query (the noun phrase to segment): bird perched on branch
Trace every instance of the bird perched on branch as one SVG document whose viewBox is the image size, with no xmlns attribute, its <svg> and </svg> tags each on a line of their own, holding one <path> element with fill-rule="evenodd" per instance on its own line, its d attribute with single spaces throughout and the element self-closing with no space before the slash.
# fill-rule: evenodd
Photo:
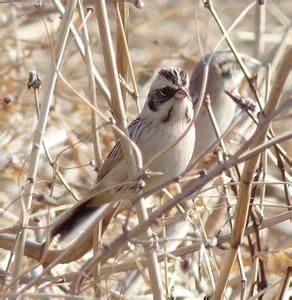
<svg viewBox="0 0 292 300">
<path fill-rule="evenodd" d="M 188 92 L 189 80 L 187 74 L 179 68 L 163 68 L 158 73 L 150 88 L 146 103 L 139 117 L 131 123 L 128 129 L 131 140 L 137 145 L 141 153 L 144 164 L 150 163 L 146 167 L 157 175 L 144 177 L 145 185 L 143 191 L 148 191 L 153 188 L 172 178 L 179 176 L 186 168 L 192 156 L 195 140 L 195 130 L 192 123 L 193 111 L 191 99 Z M 137 180 L 131 178 L 131 183 L 128 178 L 126 160 L 124 159 L 120 141 L 118 141 L 106 159 L 99 172 L 96 185 L 87 197 L 62 214 L 53 221 L 51 229 L 51 237 L 58 235 L 63 239 L 71 239 L 83 233 L 93 231 L 92 225 L 100 207 L 109 202 L 118 202 L 133 198 L 137 195 Z M 153 157 L 170 146 L 169 150 L 151 161 Z"/>
<path fill-rule="evenodd" d="M 204 96 L 209 95 L 209 103 L 203 103 L 195 121 L 196 141 L 193 156 L 195 160 L 202 155 L 215 150 L 219 143 L 213 122 L 207 107 L 208 104 L 214 117 L 219 130 L 219 136 L 228 131 L 236 125 L 236 131 L 242 124 L 238 123 L 239 119 L 243 119 L 244 123 L 248 123 L 248 117 L 245 113 L 241 113 L 240 107 L 224 92 L 229 91 L 239 90 L 244 80 L 244 75 L 233 53 L 229 50 L 222 50 L 211 52 L 204 56 L 194 69 L 190 81 L 190 91 L 195 109 L 198 103 L 202 87 L 203 78 L 206 65 L 209 65 L 208 74 Z M 205 187 L 205 191 L 200 192 L 200 196 L 204 199 L 212 199 L 212 204 L 218 208 L 213 211 L 210 216 L 206 217 L 206 224 L 205 229 L 208 234 L 214 234 L 226 224 L 226 198 L 224 193 L 221 189 L 221 185 L 214 182 L 209 182 Z M 253 71 L 261 63 L 245 54 L 240 54 L 241 58 L 246 66 Z M 208 169 L 215 161 L 209 157 L 204 160 L 200 160 L 196 166 L 198 168 Z M 230 180 L 228 176 L 220 177 L 220 180 Z M 230 152 L 230 146 L 226 148 Z M 211 145 L 215 146 L 208 150 Z"/>
<path fill-rule="evenodd" d="M 202 85 L 204 70 L 207 63 L 209 62 L 208 78 L 204 95 L 210 95 L 210 104 L 216 120 L 221 135 L 227 129 L 232 122 L 236 114 L 237 107 L 235 103 L 225 94 L 225 90 L 230 91 L 239 87 L 244 77 L 244 75 L 233 53 L 229 50 L 222 50 L 208 53 L 196 66 L 192 74 L 190 81 L 190 91 L 194 107 L 198 102 Z M 206 151 L 207 149 L 217 138 L 214 127 L 210 118 L 205 104 L 203 103 L 199 113 L 195 122 L 196 132 L 196 143 L 193 156 L 194 158 Z M 254 68 L 260 64 L 257 60 L 244 54 L 240 54 L 243 61 L 247 66 L 247 67 Z"/>
</svg>

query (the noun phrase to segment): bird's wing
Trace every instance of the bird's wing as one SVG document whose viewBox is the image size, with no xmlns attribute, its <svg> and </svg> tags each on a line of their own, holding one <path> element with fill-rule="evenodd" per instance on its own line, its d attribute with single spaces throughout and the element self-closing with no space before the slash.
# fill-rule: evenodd
<svg viewBox="0 0 292 300">
<path fill-rule="evenodd" d="M 115 145 L 109 154 L 107 158 L 103 164 L 98 174 L 97 182 L 99 181 L 123 158 L 123 157 L 121 145 L 120 139 Z M 142 120 L 141 118 L 137 118 L 130 124 L 128 128 L 129 134 L 130 137 L 133 142 L 136 142 L 139 136 L 141 131 L 139 130 L 143 124 Z"/>
<path fill-rule="evenodd" d="M 81 200 L 77 203 L 71 208 L 56 218 L 53 222 L 51 226 L 51 238 L 58 234 L 60 234 L 63 239 L 66 239 L 66 236 L 71 237 L 73 232 L 73 236 L 77 236 L 88 227 L 89 222 L 95 219 L 96 215 L 100 212 L 98 212 L 97 207 L 108 202 L 109 197 L 109 193 L 107 191 L 105 194 L 99 193 L 97 199 L 93 198 L 97 195 L 97 189 L 94 188 L 92 191 L 87 194 L 85 198 Z M 118 141 L 109 154 L 106 160 L 102 166 L 98 175 L 98 179 L 97 186 L 99 183 L 99 181 L 103 179 L 109 171 L 115 168 L 122 168 L 118 161 L 121 161 L 123 157 L 120 140 Z M 138 118 L 130 124 L 128 128 L 130 137 L 134 142 L 137 142 L 141 133 L 141 127 L 145 125 L 142 118 Z"/>
</svg>

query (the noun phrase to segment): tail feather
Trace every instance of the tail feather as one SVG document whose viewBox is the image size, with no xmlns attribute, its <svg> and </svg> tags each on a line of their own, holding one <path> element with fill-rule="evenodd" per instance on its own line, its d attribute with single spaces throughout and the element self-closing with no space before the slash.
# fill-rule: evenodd
<svg viewBox="0 0 292 300">
<path fill-rule="evenodd" d="M 96 208 L 87 206 L 88 201 L 80 201 L 70 209 L 59 216 L 52 222 L 52 226 L 50 231 L 51 241 L 56 235 L 60 237 L 59 241 L 61 244 L 61 248 L 67 248 L 66 256 L 62 257 L 61 263 L 67 263 L 80 258 L 81 257 L 92 248 L 93 242 L 93 237 L 95 226 L 102 219 L 102 234 L 107 227 L 115 213 L 117 212 L 115 207 L 111 204 L 106 204 Z M 45 251 L 41 261 L 45 264 L 48 264 L 57 257 L 54 255 L 49 251 Z M 69 246 L 78 239 L 78 247 L 71 247 Z M 45 250 L 46 249 L 45 245 L 47 241 L 43 245 Z"/>
<path fill-rule="evenodd" d="M 92 243 L 92 236 L 95 225 L 101 220 L 103 220 L 102 230 L 105 231 L 113 216 L 121 210 L 125 208 L 125 204 L 120 206 L 119 201 L 107 203 L 108 197 L 109 195 L 105 193 L 100 193 L 97 198 L 96 195 L 92 194 L 77 203 L 71 208 L 61 214 L 52 222 L 50 232 L 51 240 L 58 236 L 62 246 L 67 246 L 73 243 L 78 238 L 83 235 L 82 239 L 86 238 L 88 240 Z"/>
<path fill-rule="evenodd" d="M 88 201 L 82 201 L 78 203 L 70 209 L 59 216 L 53 221 L 50 233 L 52 238 L 59 235 L 61 243 L 67 245 L 73 242 L 83 234 L 87 234 L 88 238 L 92 239 L 92 234 L 90 233 L 94 228 L 96 223 L 103 218 L 105 214 L 104 211 L 109 204 L 103 205 L 98 208 L 94 208 L 87 205 Z"/>
<path fill-rule="evenodd" d="M 90 218 L 90 216 L 94 211 L 94 209 L 86 206 L 86 202 L 81 205 L 73 208 L 64 213 L 58 217 L 56 219 L 53 223 L 53 226 L 51 232 L 51 236 L 53 237 L 60 234 L 61 238 L 62 238 L 67 235 L 78 227 L 82 226 L 82 223 L 84 223 L 86 219 Z"/>
</svg>

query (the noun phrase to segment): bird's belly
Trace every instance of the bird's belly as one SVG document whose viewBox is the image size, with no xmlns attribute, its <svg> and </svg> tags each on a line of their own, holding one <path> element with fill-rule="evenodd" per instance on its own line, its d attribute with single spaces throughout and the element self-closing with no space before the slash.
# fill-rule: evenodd
<svg viewBox="0 0 292 300">
<path fill-rule="evenodd" d="M 217 137 L 214 127 L 206 109 L 202 107 L 195 124 L 196 130 L 196 143 L 194 153 L 194 158 L 206 151 L 211 144 L 216 141 Z M 220 135 L 224 133 L 231 123 L 234 117 L 235 113 L 236 105 L 232 103 L 227 102 L 222 104 L 221 106 L 217 106 L 212 108 L 220 133 Z"/>
<path fill-rule="evenodd" d="M 145 182 L 149 185 L 147 189 L 152 188 L 153 185 L 158 185 L 170 179 L 180 175 L 184 171 L 188 165 L 191 159 L 195 141 L 195 131 L 193 125 L 186 135 L 178 142 L 177 142 L 186 128 L 182 129 L 182 128 L 175 129 L 165 130 L 161 132 L 157 131 L 156 134 L 160 137 L 157 144 L 153 145 L 153 149 L 146 149 L 142 152 L 144 164 L 145 164 L 155 156 L 168 147 L 175 144 L 172 148 L 149 164 L 148 169 L 153 172 L 164 173 L 161 175 L 154 176 Z"/>
</svg>

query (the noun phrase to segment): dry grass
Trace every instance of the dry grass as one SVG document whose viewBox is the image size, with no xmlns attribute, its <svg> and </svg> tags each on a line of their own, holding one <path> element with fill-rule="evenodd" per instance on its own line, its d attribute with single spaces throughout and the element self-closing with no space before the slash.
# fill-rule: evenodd
<svg viewBox="0 0 292 300">
<path fill-rule="evenodd" d="M 292 155 L 291 118 L 291 99 L 292 37 L 290 28 L 292 9 L 290 1 L 270 1 L 261 7 L 250 1 L 214 1 L 214 10 L 205 8 L 201 1 L 145 1 L 145 7 L 140 10 L 133 5 L 106 1 L 113 43 L 118 58 L 116 66 L 103 22 L 106 18 L 99 5 L 98 14 L 82 1 L 67 1 L 66 14 L 60 19 L 60 1 L 45 1 L 41 7 L 34 6 L 38 1 L 0 1 L 0 66 L 0 188 L 0 272 L 0 294 L 3 298 L 24 295 L 28 298 L 98 299 L 103 297 L 141 299 L 161 298 L 202 299 L 205 295 L 228 299 L 288 299 L 292 296 L 290 280 L 292 267 L 291 192 L 291 159 Z M 98 169 L 118 136 L 127 136 L 126 125 L 137 116 L 146 98 L 152 75 L 160 66 L 179 65 L 190 73 L 201 56 L 214 49 L 222 38 L 219 48 L 234 47 L 238 51 L 255 56 L 264 63 L 258 74 L 258 85 L 242 87 L 243 93 L 260 101 L 264 112 L 256 126 L 247 122 L 233 132 L 232 141 L 226 140 L 226 146 L 233 155 L 226 161 L 213 165 L 205 176 L 191 176 L 198 165 L 178 183 L 152 197 L 156 206 L 148 218 L 143 202 L 139 202 L 128 212 L 123 212 L 114 218 L 102 238 L 94 243 L 94 250 L 67 264 L 60 263 L 68 258 L 66 251 L 75 251 L 81 246 L 80 242 L 64 250 L 52 244 L 47 258 L 42 257 L 44 240 L 49 240 L 47 228 L 52 219 L 84 196 L 94 184 Z M 230 33 L 231 44 L 225 41 L 215 20 L 216 14 L 227 31 L 235 20 L 240 21 Z M 42 83 L 40 90 L 35 80 L 28 89 L 29 73 L 35 70 Z M 129 175 L 135 176 L 135 160 L 128 154 Z M 128 140 L 124 138 L 123 151 L 130 154 L 132 149 Z M 117 75 L 114 71 L 116 67 L 123 78 L 121 94 Z M 232 217 L 232 230 L 228 216 Z M 111 113 L 116 117 L 114 124 Z"/>
</svg>

